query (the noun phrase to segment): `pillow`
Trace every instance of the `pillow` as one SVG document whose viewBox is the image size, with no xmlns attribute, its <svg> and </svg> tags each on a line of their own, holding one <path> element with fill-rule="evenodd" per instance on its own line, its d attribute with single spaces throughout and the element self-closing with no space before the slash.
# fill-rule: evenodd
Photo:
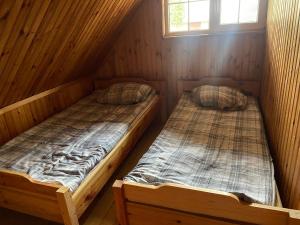
<svg viewBox="0 0 300 225">
<path fill-rule="evenodd" d="M 216 109 L 227 110 L 241 110 L 246 108 L 247 104 L 247 96 L 246 96 L 238 90 L 233 88 L 222 86 L 216 86 L 204 85 L 193 89 L 192 94 L 193 101 L 198 104 L 199 104 L 204 107 L 208 107 Z"/>
<path fill-rule="evenodd" d="M 97 98 L 97 102 L 101 103 L 102 104 L 118 104 L 125 105 L 138 103 L 144 101 L 149 96 L 151 92 L 155 92 L 151 86 L 145 84 L 133 83 L 116 83 L 118 84 L 114 84 L 107 89 L 106 89 L 102 95 Z"/>
</svg>

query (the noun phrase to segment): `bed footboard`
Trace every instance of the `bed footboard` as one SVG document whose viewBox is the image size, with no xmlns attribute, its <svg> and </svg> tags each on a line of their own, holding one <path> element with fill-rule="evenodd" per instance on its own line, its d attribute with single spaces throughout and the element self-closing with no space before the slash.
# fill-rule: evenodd
<svg viewBox="0 0 300 225">
<path fill-rule="evenodd" d="M 74 205 L 72 201 L 71 194 L 67 188 L 61 185 L 41 183 L 33 180 L 26 174 L 4 170 L 0 170 L 0 207 L 7 208 L 34 216 L 53 221 L 67 225 L 79 225 Z"/>
<path fill-rule="evenodd" d="M 193 188 L 179 185 L 168 184 L 159 186 L 146 185 L 128 182 L 116 181 L 113 186 L 118 220 L 121 225 L 151 225 L 155 224 L 160 225 L 174 225 L 182 224 L 197 225 L 201 224 L 206 225 L 234 225 L 238 224 L 277 225 L 300 225 L 300 211 L 268 206 L 257 204 L 249 204 L 242 202 L 235 196 L 228 193 L 197 188 Z"/>
</svg>

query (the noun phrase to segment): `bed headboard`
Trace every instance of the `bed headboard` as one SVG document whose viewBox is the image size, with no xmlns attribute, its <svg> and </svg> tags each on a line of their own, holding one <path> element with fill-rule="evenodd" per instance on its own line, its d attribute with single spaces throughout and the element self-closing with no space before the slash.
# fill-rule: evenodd
<svg viewBox="0 0 300 225">
<path fill-rule="evenodd" d="M 147 80 L 140 77 L 114 77 L 116 78 L 106 79 L 98 79 L 94 81 L 95 90 L 96 89 L 103 89 L 107 88 L 111 85 L 116 83 L 129 82 L 133 82 L 147 84 L 154 88 L 160 96 L 161 106 L 161 118 L 163 121 L 166 120 L 167 114 L 167 98 L 166 94 L 167 90 L 167 85 L 165 81 L 161 80 Z"/>
<path fill-rule="evenodd" d="M 117 77 L 119 78 L 103 79 L 99 79 L 95 80 L 95 89 L 104 89 L 108 87 L 113 84 L 117 83 L 128 82 L 142 83 L 147 84 L 151 86 L 161 95 L 165 95 L 166 89 L 166 85 L 165 81 L 153 80 L 148 80 L 138 77 L 123 77 L 121 78 Z"/>
<path fill-rule="evenodd" d="M 201 85 L 220 85 L 227 86 L 235 88 L 242 90 L 245 94 L 250 95 L 257 97 L 259 97 L 260 91 L 260 82 L 258 81 L 240 81 L 229 78 L 219 77 L 218 78 L 212 77 L 206 77 L 196 80 L 178 80 L 177 83 L 177 99 L 181 96 L 183 92 L 187 91 L 191 91 L 192 89 Z"/>
</svg>

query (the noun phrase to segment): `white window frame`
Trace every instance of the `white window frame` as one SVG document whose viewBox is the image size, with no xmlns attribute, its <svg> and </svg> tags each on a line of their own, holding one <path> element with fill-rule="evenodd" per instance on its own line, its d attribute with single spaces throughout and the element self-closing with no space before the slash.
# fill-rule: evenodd
<svg viewBox="0 0 300 225">
<path fill-rule="evenodd" d="M 209 29 L 207 30 L 188 31 L 172 32 L 169 31 L 169 5 L 168 0 L 162 0 L 162 8 L 163 16 L 162 14 L 163 26 L 163 36 L 166 37 L 187 36 L 200 35 L 208 35 L 229 32 L 249 32 L 258 31 L 260 32 L 265 30 L 267 13 L 267 0 L 259 0 L 258 22 L 254 23 L 230 24 L 223 24 L 225 25 L 220 24 L 221 8 L 221 0 L 210 0 L 210 12 Z"/>
</svg>

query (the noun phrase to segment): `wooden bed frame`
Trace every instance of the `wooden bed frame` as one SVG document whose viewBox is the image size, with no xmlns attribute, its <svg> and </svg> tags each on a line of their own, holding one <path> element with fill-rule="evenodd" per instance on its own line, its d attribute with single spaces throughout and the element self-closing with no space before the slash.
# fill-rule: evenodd
<svg viewBox="0 0 300 225">
<path fill-rule="evenodd" d="M 165 184 L 157 186 L 122 181 L 118 180 L 113 185 L 117 216 L 120 225 L 176 225 L 180 224 L 193 225 L 235 225 L 239 224 L 278 225 L 300 225 L 300 211 L 283 208 L 279 206 L 273 207 L 260 204 L 249 204 L 240 200 L 234 195 L 224 192 L 173 184 Z M 204 80 L 188 81 L 178 81 L 177 85 L 178 97 L 185 91 L 189 91 L 198 86 L 204 84 L 228 85 L 242 89 L 248 93 L 258 97 L 259 93 L 259 82 L 244 82 L 221 78 L 215 79 L 204 78 Z"/>
<path fill-rule="evenodd" d="M 61 185 L 48 183 L 39 182 L 32 179 L 26 174 L 7 170 L 0 170 L 0 207 L 6 208 L 45 219 L 68 225 L 79 225 L 78 219 L 83 213 L 127 155 L 153 120 L 157 113 L 159 108 L 160 97 L 156 96 L 142 113 L 136 118 L 128 132 L 119 142 L 111 152 L 92 170 L 74 193 L 69 192 L 69 189 Z M 48 95 L 44 93 L 35 98 L 19 103 L 4 110 L 7 115 L 13 110 L 18 110 L 18 108 L 35 103 L 37 101 L 43 101 Z M 109 82 L 96 81 L 91 89 L 108 86 Z M 57 91 L 62 91 L 66 88 L 59 88 L 49 92 L 52 96 Z M 81 80 L 77 82 L 72 82 L 71 86 L 80 84 L 85 86 L 85 83 Z M 152 86 L 160 93 L 160 87 L 155 82 Z M 81 95 L 87 95 L 93 91 L 90 90 Z M 146 81 L 146 83 L 152 84 L 152 81 Z M 115 82 L 116 80 L 110 81 Z"/>
</svg>

